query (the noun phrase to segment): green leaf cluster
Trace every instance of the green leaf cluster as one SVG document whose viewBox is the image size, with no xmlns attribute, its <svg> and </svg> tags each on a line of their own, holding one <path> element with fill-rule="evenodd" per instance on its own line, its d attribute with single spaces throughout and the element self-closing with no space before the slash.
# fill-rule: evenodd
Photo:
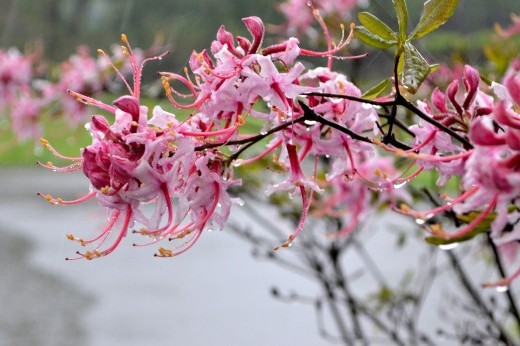
<svg viewBox="0 0 520 346">
<path fill-rule="evenodd" d="M 435 30 L 447 21 L 453 14 L 458 5 L 459 0 L 429 0 L 424 3 L 423 10 L 418 23 L 410 34 L 408 34 L 408 12 L 405 0 L 392 0 L 396 13 L 398 25 L 397 33 L 381 20 L 375 16 L 367 12 L 362 12 L 357 15 L 361 25 L 355 27 L 355 33 L 358 38 L 365 43 L 376 48 L 384 49 L 396 46 L 395 56 L 398 63 L 398 72 L 401 85 L 411 93 L 415 93 L 421 84 L 427 76 L 435 67 L 429 64 L 412 43 L 412 41 L 421 38 Z"/>
</svg>

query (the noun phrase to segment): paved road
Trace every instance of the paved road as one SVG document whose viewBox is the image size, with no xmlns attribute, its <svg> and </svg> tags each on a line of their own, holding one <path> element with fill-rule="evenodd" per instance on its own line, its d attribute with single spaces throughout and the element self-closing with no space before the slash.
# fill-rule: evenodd
<svg viewBox="0 0 520 346">
<path fill-rule="evenodd" d="M 135 239 L 124 241 L 114 253 L 104 258 L 92 261 L 63 261 L 79 248 L 64 237 L 66 233 L 93 234 L 103 226 L 105 219 L 104 211 L 94 202 L 79 206 L 52 206 L 35 196 L 38 190 L 71 199 L 87 189 L 82 175 L 64 175 L 40 169 L 24 170 L 0 169 L 0 345 L 40 346 L 73 345 L 116 346 L 171 345 L 207 346 L 322 345 L 327 344 L 319 337 L 313 308 L 307 305 L 282 303 L 273 299 L 269 293 L 273 284 L 287 292 L 295 290 L 307 296 L 314 296 L 320 291 L 313 283 L 270 263 L 253 260 L 249 245 L 227 231 L 205 233 L 193 249 L 181 256 L 170 259 L 156 259 L 152 255 L 156 247 L 135 248 L 130 245 Z M 401 253 L 394 248 L 396 238 L 388 228 L 389 223 L 396 230 L 414 229 L 402 221 L 386 217 L 367 227 L 371 236 L 364 241 L 387 280 L 397 286 L 406 270 L 422 268 L 420 254 L 424 246 L 411 243 Z M 445 302 L 450 280 L 437 280 L 430 300 L 423 306 L 419 325 L 433 332 L 444 322 L 439 317 L 439 307 Z M 354 292 L 364 295 L 378 288 L 362 279 L 352 283 Z M 472 279 L 477 283 L 490 278 L 491 272 L 478 270 L 472 272 Z M 361 268 L 353 256 L 346 259 L 349 274 Z M 245 218 L 244 212 L 238 207 L 232 211 L 236 222 Z M 452 316 L 443 323 L 452 323 L 456 316 L 448 305 L 445 316 Z M 466 256 L 471 263 L 477 263 L 474 257 Z"/>
<path fill-rule="evenodd" d="M 318 345 L 324 342 L 318 335 L 312 308 L 295 304 L 284 304 L 272 299 L 269 293 L 273 284 L 289 289 L 297 287 L 314 295 L 316 288 L 308 282 L 271 264 L 254 261 L 250 255 L 249 245 L 224 231 L 205 234 L 195 247 L 184 255 L 171 259 L 153 259 L 154 247 L 133 248 L 129 240 L 110 256 L 94 261 L 63 261 L 77 250 L 76 244 L 67 240 L 64 235 L 73 231 L 84 234 L 90 230 L 99 230 L 105 219 L 104 212 L 94 203 L 78 206 L 52 206 L 35 196 L 36 191 L 49 192 L 69 198 L 86 189 L 82 176 L 64 175 L 37 169 L 31 170 L 0 169 L 0 278 L 0 345 L 96 345 L 124 346 L 161 345 Z"/>
</svg>

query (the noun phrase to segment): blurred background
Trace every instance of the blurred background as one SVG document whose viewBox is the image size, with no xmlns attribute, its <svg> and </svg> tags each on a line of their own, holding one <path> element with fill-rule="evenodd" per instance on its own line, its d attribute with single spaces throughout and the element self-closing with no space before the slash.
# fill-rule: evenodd
<svg viewBox="0 0 520 346">
<path fill-rule="evenodd" d="M 320 279 L 315 276 L 311 267 L 297 267 L 306 256 L 305 249 L 291 249 L 276 259 L 270 250 L 259 245 L 269 221 L 287 233 L 292 227 L 288 221 L 267 206 L 254 211 L 236 208 L 228 231 L 205 234 L 192 250 L 175 259 L 154 259 L 150 248 L 133 248 L 128 241 L 112 255 L 96 261 L 63 261 L 78 249 L 63 235 L 101 229 L 106 216 L 95 203 L 81 207 L 54 207 L 35 197 L 37 191 L 73 198 L 88 188 L 82 175 L 66 176 L 34 167 L 34 161 L 49 159 L 35 141 L 17 141 L 6 121 L 0 120 L 0 284 L 0 345 L 209 345 L 324 345 L 341 343 L 329 308 L 322 306 L 327 302 Z M 269 32 L 267 40 L 272 42 L 283 31 L 285 18 L 278 9 L 281 3 L 271 0 L 242 1 L 236 0 L 147 0 L 0 0 L 0 48 L 17 47 L 21 52 L 43 47 L 42 59 L 50 63 L 59 63 L 75 53 L 79 45 L 87 45 L 94 56 L 97 47 L 108 51 L 124 32 L 134 46 L 146 49 L 155 45 L 172 53 L 161 61 L 147 65 L 145 82 L 152 84 L 158 71 L 182 71 L 192 51 L 207 48 L 222 24 L 234 34 L 248 36 L 240 18 L 253 15 L 263 18 Z M 406 315 L 417 329 L 425 332 L 424 344 L 458 345 L 458 338 L 444 330 L 469 330 L 473 336 L 489 327 L 471 308 L 475 303 L 460 291 L 452 255 L 426 247 L 410 221 L 386 215 L 364 223 L 362 235 L 343 260 L 354 291 L 362 302 L 380 307 L 380 312 L 393 322 Z M 518 0 L 461 0 L 455 16 L 439 31 L 419 45 L 432 62 L 452 60 L 483 65 L 496 23 L 504 27 L 511 25 L 510 13 L 520 14 Z M 391 54 L 371 51 L 353 41 L 350 53 L 370 52 L 365 60 L 335 62 L 335 68 L 344 71 L 354 80 L 371 85 L 391 69 Z M 90 140 L 82 125 L 74 128 L 48 118 L 43 131 L 65 152 L 75 153 Z M 496 275 L 485 263 L 488 255 L 476 246 L 457 250 L 456 259 L 463 265 L 471 265 L 468 275 L 474 286 Z M 394 12 L 389 0 L 371 0 L 364 9 L 376 14 L 386 22 L 394 23 Z M 388 345 L 388 334 L 373 326 L 369 318 L 362 321 L 380 345 Z M 506 309 L 494 292 L 483 292 L 483 299 L 497 310 Z M 417 22 L 423 1 L 408 1 L 411 22 Z M 321 43 L 302 33 L 295 33 L 305 45 L 316 47 Z M 421 285 L 420 294 L 411 295 L 418 280 Z M 166 104 L 160 92 L 153 97 Z M 349 20 L 356 21 L 353 13 L 345 16 Z M 155 102 L 151 95 L 145 102 Z M 394 326 L 405 325 L 405 319 Z"/>
<path fill-rule="evenodd" d="M 218 2 L 207 0 L 178 1 L 160 0 L 141 1 L 137 0 L 43 0 L 36 2 L 28 0 L 1 0 L 0 22 L 2 26 L 0 47 L 16 46 L 22 49 L 40 39 L 45 46 L 45 56 L 51 60 L 60 61 L 71 55 L 79 45 L 87 45 L 94 50 L 98 48 L 106 49 L 118 41 L 121 33 L 126 33 L 135 47 L 148 48 L 159 37 L 161 43 L 173 53 L 162 64 L 161 68 L 178 71 L 185 66 L 192 50 L 200 50 L 208 47 L 220 25 L 225 24 L 228 31 L 247 37 L 247 33 L 241 21 L 243 17 L 254 15 L 261 17 L 266 24 L 279 25 L 284 23 L 284 16 L 277 9 L 281 2 L 272 0 L 261 0 L 244 2 L 236 0 L 223 0 Z M 429 53 L 439 59 L 451 56 L 455 53 L 465 53 L 470 62 L 477 63 L 482 57 L 482 47 L 496 23 L 506 26 L 511 23 L 510 14 L 520 11 L 517 1 L 501 0 L 494 1 L 492 6 L 485 0 L 461 0 L 454 17 L 447 22 L 433 38 L 429 36 L 426 42 Z M 396 22 L 393 9 L 388 0 L 370 0 L 366 9 L 388 23 Z M 408 1 L 411 23 L 417 23 L 423 1 Z M 346 13 L 345 17 L 355 21 L 354 10 L 350 15 Z M 305 35 L 300 35 L 301 40 L 305 42 Z"/>
</svg>

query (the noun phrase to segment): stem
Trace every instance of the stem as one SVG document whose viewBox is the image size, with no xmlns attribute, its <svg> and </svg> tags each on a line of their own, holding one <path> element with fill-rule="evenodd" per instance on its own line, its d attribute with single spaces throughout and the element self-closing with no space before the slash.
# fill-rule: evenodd
<svg viewBox="0 0 520 346">
<path fill-rule="evenodd" d="M 320 116 L 316 113 L 308 106 L 304 102 L 299 101 L 299 105 L 300 104 L 304 111 L 304 120 L 309 120 L 318 122 L 324 125 L 327 125 L 341 132 L 350 136 L 351 138 L 368 143 L 373 144 L 373 142 L 370 138 L 362 136 L 341 125 L 334 122 L 328 120 Z"/>
<path fill-rule="evenodd" d="M 341 288 L 345 296 L 346 304 L 352 320 L 354 332 L 356 338 L 361 340 L 364 345 L 368 345 L 366 338 L 363 332 L 359 318 L 359 313 L 357 305 L 350 290 L 347 285 L 345 279 L 344 274 L 341 269 L 339 261 L 339 249 L 332 244 L 331 245 L 328 254 L 333 267 L 337 286 Z"/>
<path fill-rule="evenodd" d="M 315 256 L 310 257 L 311 253 L 307 258 L 310 263 L 310 265 L 316 273 L 318 278 L 324 289 L 326 294 L 326 299 L 342 339 L 346 345 L 353 345 L 353 343 L 349 336 L 349 333 L 345 327 L 346 325 L 336 304 L 336 295 L 333 288 L 327 279 L 323 270 L 323 266 L 319 262 Z"/>
<path fill-rule="evenodd" d="M 338 278 L 337 281 L 338 286 L 345 295 L 345 301 L 347 305 L 350 309 L 352 314 L 355 316 L 360 312 L 362 313 L 384 332 L 388 335 L 393 342 L 398 345 L 404 346 L 406 345 L 396 332 L 387 326 L 380 320 L 375 316 L 365 307 L 357 302 L 353 297 L 343 278 L 345 277 L 340 263 L 336 260 L 332 260 L 334 264 L 334 269 L 336 277 Z"/>
<path fill-rule="evenodd" d="M 456 273 L 462 285 L 467 291 L 474 302 L 479 308 L 483 315 L 485 315 L 493 326 L 496 328 L 499 334 L 499 340 L 506 345 L 514 345 L 513 341 L 509 339 L 506 332 L 498 322 L 496 321 L 492 312 L 487 306 L 481 298 L 476 290 L 471 283 L 467 275 L 459 261 L 453 251 L 446 251 L 446 253 L 454 270 Z"/>
<path fill-rule="evenodd" d="M 395 103 L 408 109 L 418 116 L 422 119 L 438 128 L 448 134 L 453 138 L 457 140 L 464 145 L 465 149 L 472 149 L 473 145 L 465 138 L 461 136 L 457 133 L 441 123 L 438 122 L 424 113 L 413 104 L 406 99 L 402 95 L 396 95 Z"/>
<path fill-rule="evenodd" d="M 507 277 L 503 266 L 496 246 L 491 237 L 490 233 L 488 231 L 487 236 L 487 241 L 492 250 L 496 265 L 499 272 L 500 276 L 504 278 Z M 505 292 L 509 305 L 509 311 L 513 316 L 515 320 L 517 325 L 520 326 L 520 314 L 516 302 L 515 298 L 513 296 L 512 290 L 508 290 Z"/>
</svg>

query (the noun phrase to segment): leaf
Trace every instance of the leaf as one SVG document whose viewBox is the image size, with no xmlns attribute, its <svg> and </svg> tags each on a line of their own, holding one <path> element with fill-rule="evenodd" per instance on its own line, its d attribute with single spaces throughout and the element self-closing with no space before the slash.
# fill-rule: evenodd
<svg viewBox="0 0 520 346">
<path fill-rule="evenodd" d="M 407 35 L 406 35 L 408 20 L 408 13 L 406 4 L 405 0 L 391 0 L 393 1 L 397 16 L 399 29 L 399 39 L 400 43 L 404 43 L 406 40 Z"/>
<path fill-rule="evenodd" d="M 489 230 L 493 221 L 496 217 L 496 213 L 494 212 L 485 217 L 485 218 L 468 233 L 460 237 L 449 239 L 434 236 L 426 237 L 425 241 L 433 245 L 445 245 L 449 244 L 462 242 L 467 241 L 473 238 L 479 234 L 483 233 Z M 480 216 L 481 212 L 469 212 L 471 213 L 457 215 L 457 219 L 463 223 L 468 224 L 476 218 Z"/>
<path fill-rule="evenodd" d="M 410 40 L 418 39 L 435 30 L 446 22 L 454 13 L 458 5 L 459 0 L 427 0 L 424 4 L 423 10 L 419 22 L 410 36 Z"/>
<path fill-rule="evenodd" d="M 387 89 L 390 84 L 391 86 L 391 79 L 387 78 L 365 92 L 362 96 L 363 98 L 371 100 L 376 98 L 377 97 Z"/>
<path fill-rule="evenodd" d="M 437 246 L 441 245 L 445 245 L 464 242 L 470 240 L 479 234 L 489 230 L 489 225 L 486 227 L 479 225 L 471 231 L 463 236 L 449 239 L 441 238 L 443 237 L 430 236 L 425 238 L 426 243 Z"/>
<path fill-rule="evenodd" d="M 358 15 L 358 19 L 365 28 L 370 31 L 374 34 L 386 40 L 391 41 L 397 41 L 398 37 L 396 33 L 382 21 L 378 18 L 370 13 L 366 12 L 360 12 Z"/>
<path fill-rule="evenodd" d="M 363 42 L 373 47 L 378 48 L 388 48 L 398 43 L 394 39 L 394 41 L 387 40 L 373 33 L 363 26 L 356 26 L 354 29 L 355 36 L 359 38 Z"/>
<path fill-rule="evenodd" d="M 418 50 L 409 42 L 406 42 L 404 48 L 404 52 L 402 56 L 403 62 L 401 76 L 401 83 L 406 90 L 413 94 L 414 94 L 427 76 L 430 72 L 430 66 L 426 60 L 422 56 Z"/>
</svg>

